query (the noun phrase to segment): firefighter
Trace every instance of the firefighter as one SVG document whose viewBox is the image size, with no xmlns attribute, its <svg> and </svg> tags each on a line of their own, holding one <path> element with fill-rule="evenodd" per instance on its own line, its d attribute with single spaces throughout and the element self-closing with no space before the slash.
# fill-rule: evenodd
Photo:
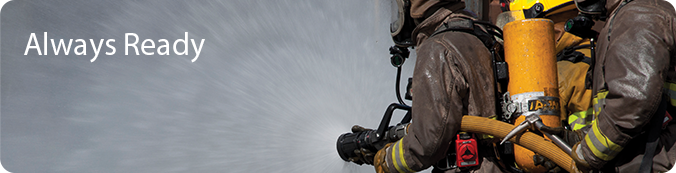
<svg viewBox="0 0 676 173">
<path fill-rule="evenodd" d="M 556 130 L 573 146 L 571 157 L 576 161 L 575 168 L 580 171 L 599 170 L 605 172 L 665 172 L 672 168 L 676 159 L 676 123 L 671 121 L 676 103 L 676 46 L 676 13 L 670 3 L 662 0 L 575 0 L 576 5 L 582 16 L 592 19 L 607 20 L 598 37 L 597 52 L 592 74 L 593 108 L 593 122 L 588 126 L 577 131 Z"/>
<path fill-rule="evenodd" d="M 469 11 L 464 11 L 465 5 L 461 0 L 396 0 L 395 16 L 390 28 L 396 45 L 402 47 L 408 47 L 415 46 L 417 55 L 412 84 L 412 122 L 407 129 L 408 134 L 398 141 L 390 144 L 377 152 L 372 162 L 377 172 L 416 172 L 426 169 L 447 157 L 447 151 L 456 149 L 450 147 L 460 128 L 462 115 L 468 115 L 488 117 L 496 115 L 495 88 L 496 84 L 493 74 L 492 54 L 483 42 L 472 31 L 486 33 L 487 28 L 475 23 L 476 20 Z M 497 165 L 493 152 L 469 153 L 470 157 L 478 157 L 479 162 L 477 166 L 461 168 L 466 171 L 479 172 L 502 172 Z M 479 145 L 479 151 L 493 151 L 493 148 L 481 149 L 489 146 Z M 464 28 L 464 31 L 457 31 L 452 28 Z M 442 172 L 436 166 L 433 172 Z M 444 171 L 454 172 L 454 169 Z"/>
</svg>

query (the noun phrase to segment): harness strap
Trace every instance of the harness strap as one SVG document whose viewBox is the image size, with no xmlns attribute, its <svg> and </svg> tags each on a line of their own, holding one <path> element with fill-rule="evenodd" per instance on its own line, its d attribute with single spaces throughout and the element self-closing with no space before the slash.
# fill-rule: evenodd
<svg viewBox="0 0 676 173">
<path fill-rule="evenodd" d="M 667 103 L 669 98 L 663 96 L 659 107 L 655 115 L 651 119 L 647 127 L 649 127 L 648 132 L 648 137 L 643 158 L 641 164 L 639 168 L 639 173 L 648 173 L 652 172 L 653 159 L 657 145 L 659 140 L 659 136 L 662 129 L 662 125 L 664 118 L 667 113 L 667 108 L 668 104 Z"/>
<path fill-rule="evenodd" d="M 446 32 L 451 31 L 464 32 L 475 36 L 481 40 L 484 45 L 490 50 L 493 49 L 496 44 L 499 44 L 494 37 L 502 38 L 502 31 L 498 27 L 486 22 L 473 20 L 469 18 L 461 17 L 457 17 L 462 20 L 455 20 L 448 22 L 443 23 L 430 37 Z M 479 25 L 486 27 L 486 31 L 482 30 Z"/>
<path fill-rule="evenodd" d="M 573 46 L 565 48 L 560 52 L 557 55 L 557 61 L 569 61 L 573 63 L 583 62 L 590 65 L 591 67 L 591 61 L 592 59 L 581 52 L 577 51 L 579 49 L 586 49 L 591 47 L 591 45 L 582 45 L 580 46 Z"/>
</svg>

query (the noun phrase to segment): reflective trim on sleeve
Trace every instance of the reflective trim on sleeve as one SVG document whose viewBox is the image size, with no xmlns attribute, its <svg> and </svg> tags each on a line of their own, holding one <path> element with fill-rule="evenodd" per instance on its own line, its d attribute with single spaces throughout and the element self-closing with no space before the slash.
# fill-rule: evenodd
<svg viewBox="0 0 676 173">
<path fill-rule="evenodd" d="M 591 124 L 594 120 L 593 116 L 589 114 L 593 112 L 593 108 L 589 108 L 588 110 L 584 111 L 576 112 L 570 115 L 568 119 L 568 123 L 572 129 L 573 130 L 579 130 Z"/>
<path fill-rule="evenodd" d="M 594 117 L 597 117 L 601 111 L 603 106 L 605 105 L 605 101 L 607 94 L 608 96 L 608 91 L 606 90 L 600 90 L 593 99 L 592 101 L 593 107 L 593 113 Z"/>
<path fill-rule="evenodd" d="M 664 88 L 668 91 L 666 92 L 670 99 L 670 102 L 672 106 L 676 106 L 676 83 L 666 82 L 664 84 Z"/>
<path fill-rule="evenodd" d="M 403 138 L 393 144 L 392 149 L 392 156 L 393 164 L 397 171 L 401 173 L 412 173 L 416 171 L 411 170 L 406 163 L 403 153 L 404 153 L 403 148 Z"/>
<path fill-rule="evenodd" d="M 592 122 L 592 127 L 585 137 L 586 143 L 594 155 L 602 160 L 608 161 L 613 159 L 619 152 L 623 150 L 623 147 L 615 143 L 608 139 L 598 127 L 598 121 Z"/>
</svg>

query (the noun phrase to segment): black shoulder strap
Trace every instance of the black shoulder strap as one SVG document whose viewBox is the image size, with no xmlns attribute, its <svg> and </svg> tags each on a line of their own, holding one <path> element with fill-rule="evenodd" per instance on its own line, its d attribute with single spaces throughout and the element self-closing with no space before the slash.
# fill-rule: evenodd
<svg viewBox="0 0 676 173">
<path fill-rule="evenodd" d="M 656 112 L 651 119 L 649 123 L 646 127 L 648 127 L 647 131 L 648 137 L 643 158 L 639 168 L 639 173 L 648 173 L 652 172 L 653 160 L 654 155 L 658 145 L 660 133 L 662 129 L 662 123 L 667 112 L 668 103 L 669 97 L 663 94 L 662 100 Z"/>
<path fill-rule="evenodd" d="M 496 115 L 502 115 L 502 105 L 500 102 L 502 94 L 498 89 L 498 84 L 502 89 L 506 89 L 508 81 L 508 71 L 506 62 L 504 60 L 504 52 L 502 49 L 502 44 L 496 40 L 497 38 L 502 39 L 502 30 L 498 27 L 488 22 L 483 21 L 479 21 L 464 17 L 459 17 L 451 20 L 451 21 L 443 23 L 430 37 L 446 32 L 464 32 L 476 36 L 492 54 L 494 80 L 496 85 L 494 86 L 495 96 Z"/>
<path fill-rule="evenodd" d="M 564 48 L 562 51 L 557 54 L 557 61 L 569 61 L 573 63 L 583 62 L 588 64 L 591 65 L 591 57 L 587 57 L 586 55 L 581 52 L 577 51 L 579 49 L 589 48 L 592 46 L 590 45 L 583 45 L 579 46 L 573 46 Z"/>
<path fill-rule="evenodd" d="M 449 22 L 443 23 L 430 37 L 437 35 L 441 33 L 452 31 L 469 33 L 479 38 L 482 42 L 489 50 L 494 48 L 498 43 L 495 37 L 502 39 L 502 30 L 496 26 L 487 22 L 474 20 L 469 18 L 462 17 L 458 17 Z M 485 32 L 480 26 L 484 26 L 486 30 Z"/>
</svg>

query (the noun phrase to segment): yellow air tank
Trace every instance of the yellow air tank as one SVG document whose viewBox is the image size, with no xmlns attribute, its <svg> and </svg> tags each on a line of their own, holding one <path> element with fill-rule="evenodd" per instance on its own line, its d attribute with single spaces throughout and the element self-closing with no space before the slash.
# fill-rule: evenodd
<svg viewBox="0 0 676 173">
<path fill-rule="evenodd" d="M 510 98 L 509 98 L 516 117 L 515 124 L 518 124 L 524 121 L 525 115 L 534 113 L 539 115 L 546 126 L 557 127 L 561 126 L 559 115 L 560 106 L 559 102 L 556 58 L 555 49 L 554 22 L 548 19 L 533 18 L 535 19 L 517 20 L 506 24 L 503 29 L 504 37 L 504 45 L 505 61 L 507 62 L 509 71 L 509 83 L 507 88 Z M 515 144 L 514 148 L 515 160 L 520 168 L 527 172 L 544 172 L 547 170 L 542 166 L 534 166 L 533 159 L 534 152 Z"/>
</svg>

